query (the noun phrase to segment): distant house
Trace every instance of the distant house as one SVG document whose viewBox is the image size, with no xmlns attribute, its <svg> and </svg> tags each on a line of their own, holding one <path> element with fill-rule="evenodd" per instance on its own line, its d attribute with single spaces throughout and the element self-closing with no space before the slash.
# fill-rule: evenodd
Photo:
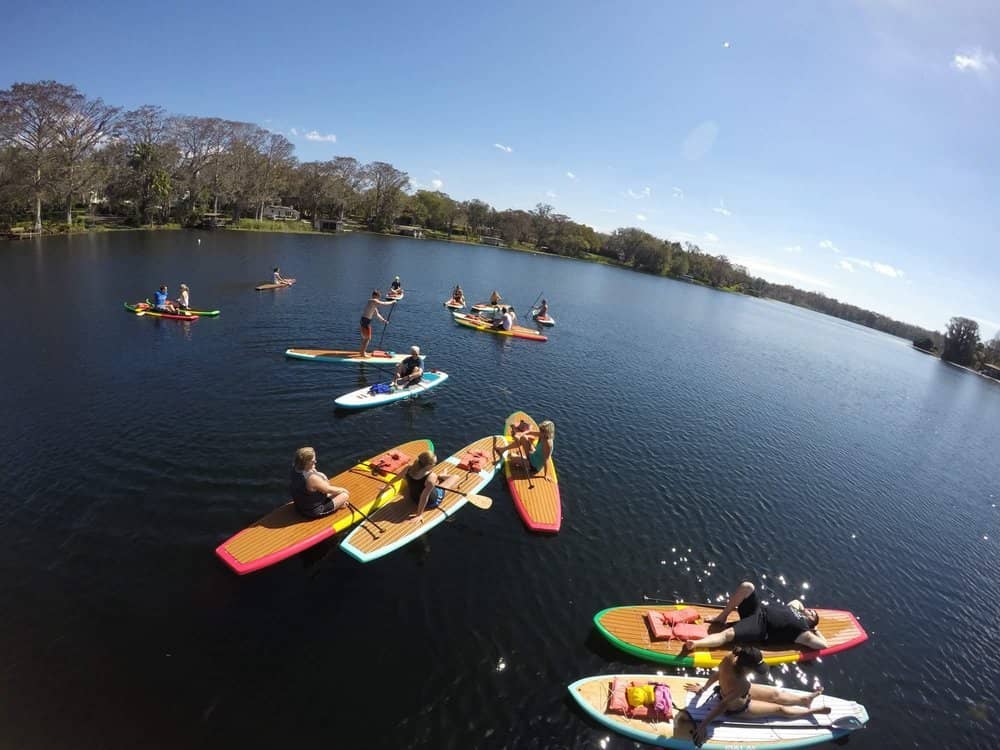
<svg viewBox="0 0 1000 750">
<path fill-rule="evenodd" d="M 499 247 L 504 247 L 505 244 L 502 238 L 493 236 L 483 236 L 479 238 L 482 244 Z"/>
<path fill-rule="evenodd" d="M 325 232 L 340 232 L 345 230 L 346 222 L 339 219 L 314 219 L 314 230 Z"/>
<path fill-rule="evenodd" d="M 297 221 L 300 217 L 300 212 L 291 207 L 271 205 L 265 207 L 262 213 L 262 218 L 270 220 L 286 220 Z"/>
<path fill-rule="evenodd" d="M 420 239 L 424 237 L 424 231 L 422 227 L 416 226 L 399 226 L 397 229 L 398 234 Z"/>
</svg>

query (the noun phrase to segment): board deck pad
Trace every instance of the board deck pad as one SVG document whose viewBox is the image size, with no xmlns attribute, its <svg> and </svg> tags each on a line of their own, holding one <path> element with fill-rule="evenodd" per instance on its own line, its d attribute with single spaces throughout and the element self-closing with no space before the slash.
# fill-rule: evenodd
<svg viewBox="0 0 1000 750">
<path fill-rule="evenodd" d="M 513 497 L 515 506 L 524 523 L 530 530 L 553 533 L 558 532 L 561 525 L 561 500 L 554 462 L 552 458 L 548 458 L 547 479 L 543 472 L 531 473 L 529 465 L 518 449 L 513 448 L 504 454 L 504 469 L 510 491 Z M 537 425 L 531 417 L 523 412 L 519 411 L 508 416 L 505 423 L 504 434 L 509 440 L 512 435 L 511 428 L 523 422 L 528 424 L 530 429 L 537 430 Z"/>
<path fill-rule="evenodd" d="M 425 510 L 422 521 L 409 517 L 417 508 L 405 498 L 405 481 L 396 497 L 384 503 L 369 517 L 384 530 L 380 531 L 372 522 L 364 521 L 345 538 L 341 545 L 346 552 L 362 562 L 369 562 L 396 550 L 433 529 L 467 504 L 467 500 L 459 494 L 446 491 L 438 508 Z M 479 471 L 468 471 L 460 466 L 462 456 L 479 450 L 491 457 L 494 443 L 499 446 L 506 444 L 503 436 L 488 436 L 471 443 L 437 464 L 433 470 L 440 476 L 457 476 L 459 481 L 452 488 L 470 494 L 476 494 L 491 481 L 499 462 L 492 461 L 485 463 Z"/>
<path fill-rule="evenodd" d="M 307 519 L 296 511 L 292 502 L 288 502 L 220 544 L 216 551 L 217 555 L 236 572 L 242 575 L 272 565 L 300 552 L 360 521 L 362 517 L 348 505 L 323 518 Z M 331 484 L 346 488 L 350 494 L 350 503 L 365 513 L 397 495 L 401 480 L 399 476 L 382 471 L 370 463 L 377 456 L 353 466 L 329 479 Z M 425 450 L 433 450 L 433 442 L 419 438 L 391 449 L 414 456 Z"/>
<path fill-rule="evenodd" d="M 669 611 L 690 606 L 698 610 L 703 622 L 717 616 L 723 607 L 703 604 L 678 603 L 674 605 L 654 604 L 612 607 L 597 613 L 594 617 L 595 626 L 611 643 L 634 656 L 679 667 L 711 668 L 718 665 L 732 649 L 732 644 L 716 649 L 694 651 L 684 656 L 679 655 L 682 643 L 678 640 L 656 641 L 651 638 L 644 614 L 649 611 Z M 775 664 L 806 661 L 836 653 L 863 643 L 869 637 L 852 613 L 842 610 L 815 608 L 820 616 L 819 630 L 830 646 L 818 651 L 808 650 L 794 644 L 756 644 L 762 651 L 766 663 Z M 730 625 L 740 619 L 734 611 L 727 620 Z"/>
<path fill-rule="evenodd" d="M 691 749 L 694 726 L 691 717 L 700 722 L 710 709 L 714 699 L 710 690 L 699 697 L 685 688 L 686 683 L 704 684 L 706 678 L 670 675 L 642 674 L 588 676 L 569 685 L 569 692 L 584 711 L 598 723 L 628 737 L 660 747 Z M 705 748 L 795 748 L 829 742 L 864 726 L 869 718 L 864 705 L 824 694 L 814 699 L 812 707 L 829 706 L 832 710 L 830 715 L 818 715 L 797 719 L 778 717 L 754 718 L 720 717 L 709 726 Z M 688 709 L 685 713 L 674 709 L 673 720 L 652 720 L 644 718 L 632 718 L 608 712 L 607 706 L 612 680 L 616 677 L 642 684 L 666 684 L 670 689 L 673 702 Z"/>
</svg>

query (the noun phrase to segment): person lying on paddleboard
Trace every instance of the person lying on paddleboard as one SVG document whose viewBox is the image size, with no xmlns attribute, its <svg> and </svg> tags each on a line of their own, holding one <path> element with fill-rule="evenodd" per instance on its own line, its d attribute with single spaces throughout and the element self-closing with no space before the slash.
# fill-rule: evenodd
<svg viewBox="0 0 1000 750">
<path fill-rule="evenodd" d="M 736 646 L 720 663 L 717 669 L 703 684 L 689 683 L 684 687 L 699 696 L 717 681 L 711 710 L 700 723 L 693 720 L 694 728 L 692 740 L 696 747 L 700 747 L 707 739 L 707 731 L 712 721 L 724 714 L 730 719 L 757 719 L 771 716 L 791 718 L 798 718 L 814 714 L 830 714 L 832 709 L 828 706 L 811 708 L 812 701 L 821 694 L 822 690 L 799 695 L 772 686 L 753 684 L 749 678 L 751 674 L 766 675 L 768 670 L 760 650 L 753 646 Z M 686 709 L 675 704 L 676 709 Z"/>
<path fill-rule="evenodd" d="M 367 350 L 372 334 L 371 324 L 373 319 L 377 318 L 385 323 L 389 322 L 378 311 L 378 306 L 390 306 L 395 304 L 395 300 L 381 301 L 381 292 L 376 289 L 372 291 L 371 297 L 366 304 L 360 320 L 360 330 L 362 338 L 362 342 L 360 350 L 360 356 L 365 359 L 369 356 Z"/>
<path fill-rule="evenodd" d="M 550 419 L 540 423 L 537 430 L 532 430 L 523 422 L 519 425 L 512 428 L 512 439 L 506 446 L 494 446 L 494 451 L 500 456 L 507 451 L 516 448 L 526 457 L 532 473 L 536 474 L 544 471 L 543 478 L 547 478 L 548 461 L 552 454 L 554 446 L 555 425 Z M 532 446 L 533 439 L 538 441 Z"/>
<path fill-rule="evenodd" d="M 504 298 L 499 294 L 497 290 L 493 290 L 490 297 L 489 303 L 492 305 L 496 305 Z"/>
<path fill-rule="evenodd" d="M 168 289 L 166 285 L 161 285 L 158 290 L 154 294 L 154 301 L 153 306 L 155 310 L 175 314 L 178 312 L 176 306 L 168 298 Z"/>
<path fill-rule="evenodd" d="M 284 278 L 281 276 L 279 267 L 275 267 L 273 273 L 273 283 L 279 285 L 286 286 L 291 285 L 292 281 Z"/>
<path fill-rule="evenodd" d="M 444 487 L 451 487 L 458 482 L 458 477 L 451 475 L 441 478 L 432 470 L 437 462 L 435 454 L 429 451 L 424 451 L 405 469 L 406 489 L 407 499 L 417 506 L 416 512 L 410 514 L 410 518 L 418 518 L 422 523 L 422 513 L 429 508 L 436 508 L 441 502 L 444 496 Z"/>
<path fill-rule="evenodd" d="M 819 622 L 819 616 L 815 609 L 806 609 L 799 600 L 794 600 L 786 605 L 776 603 L 762 604 L 757 597 L 754 584 L 744 580 L 730 597 L 721 613 L 710 621 L 714 624 L 726 628 L 704 638 L 684 643 L 680 653 L 684 655 L 694 650 L 716 648 L 731 642 L 740 643 L 795 644 L 814 650 L 826 648 L 828 644 L 825 638 L 816 629 Z M 735 609 L 741 618 L 730 627 L 725 627 L 727 616 Z"/>
<path fill-rule="evenodd" d="M 423 363 L 420 356 L 420 347 L 415 345 L 410 347 L 410 355 L 399 363 L 396 368 L 393 386 L 399 388 L 404 388 L 419 382 L 423 374 Z"/>
<path fill-rule="evenodd" d="M 290 475 L 290 492 L 296 510 L 306 518 L 318 518 L 329 515 L 348 504 L 349 494 L 347 489 L 330 484 L 327 476 L 316 470 L 317 459 L 315 451 L 312 447 L 301 447 L 296 453 Z"/>
<path fill-rule="evenodd" d="M 186 284 L 182 283 L 180 285 L 180 294 L 175 306 L 181 310 L 185 311 L 190 309 L 189 294 L 189 288 Z"/>
</svg>

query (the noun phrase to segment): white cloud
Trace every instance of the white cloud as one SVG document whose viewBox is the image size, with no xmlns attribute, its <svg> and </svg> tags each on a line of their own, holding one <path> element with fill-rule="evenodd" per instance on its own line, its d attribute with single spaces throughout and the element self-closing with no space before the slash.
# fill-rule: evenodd
<svg viewBox="0 0 1000 750">
<path fill-rule="evenodd" d="M 828 289 L 835 288 L 835 285 L 823 279 L 806 274 L 795 269 L 777 265 L 768 260 L 752 257 L 731 257 L 730 259 L 733 263 L 744 266 L 754 275 L 772 279 L 776 278 L 783 281 L 792 281 L 808 289 L 810 287 Z"/>
<path fill-rule="evenodd" d="M 700 159 L 712 150 L 719 131 L 719 126 L 713 121 L 707 121 L 700 124 L 689 133 L 682 144 L 682 154 L 684 158 L 693 161 Z"/>
<path fill-rule="evenodd" d="M 711 232 L 705 232 L 704 237 L 705 241 L 709 242 L 714 243 L 719 241 L 719 237 L 715 234 Z"/>
<path fill-rule="evenodd" d="M 334 143 L 338 140 L 335 134 L 322 134 L 315 130 L 312 130 L 305 134 L 306 139 L 312 141 Z"/>
<path fill-rule="evenodd" d="M 951 63 L 951 67 L 961 72 L 971 72 L 984 74 L 997 65 L 997 57 L 991 52 L 986 52 L 979 48 L 956 52 L 953 56 Z"/>
<path fill-rule="evenodd" d="M 846 258 L 851 264 L 865 268 L 890 278 L 902 278 L 905 274 L 905 272 L 888 264 L 875 261 L 850 257 Z"/>
<path fill-rule="evenodd" d="M 431 187 L 435 190 L 440 190 L 443 188 L 444 184 L 442 180 L 437 178 L 431 180 Z"/>
<path fill-rule="evenodd" d="M 572 172 L 571 171 L 567 171 L 565 176 L 571 180 L 575 180 L 577 179 L 576 175 Z"/>
<path fill-rule="evenodd" d="M 684 199 L 684 191 L 680 187 L 672 187 L 672 191 L 673 197 Z"/>
<path fill-rule="evenodd" d="M 839 254 L 841 251 L 832 241 L 828 240 L 824 240 L 819 243 L 819 247 L 823 249 L 829 250 L 835 253 Z"/>
<path fill-rule="evenodd" d="M 292 136 L 296 136 L 299 134 L 298 133 L 297 129 L 293 127 L 289 131 Z"/>
<path fill-rule="evenodd" d="M 854 267 L 850 261 L 844 260 L 840 260 L 838 266 L 842 269 L 854 273 Z"/>
<path fill-rule="evenodd" d="M 719 214 L 727 217 L 731 215 L 731 211 L 725 208 L 724 201 L 720 200 L 720 205 L 712 209 L 715 212 Z"/>
<path fill-rule="evenodd" d="M 647 221 L 647 217 L 643 214 L 636 214 L 635 217 L 638 221 L 644 222 Z"/>
<path fill-rule="evenodd" d="M 647 186 L 642 189 L 641 191 L 637 192 L 633 191 L 630 187 L 626 192 L 626 195 L 631 198 L 639 200 L 640 199 L 644 199 L 650 197 L 651 193 L 651 188 Z"/>
<path fill-rule="evenodd" d="M 801 254 L 802 250 L 801 245 L 796 245 L 792 246 L 789 246 L 783 249 L 787 252 L 794 254 Z"/>
<path fill-rule="evenodd" d="M 506 153 L 512 153 L 513 149 L 514 148 L 498 143 L 494 143 L 494 147 Z"/>
<path fill-rule="evenodd" d="M 556 198 L 558 197 L 556 193 L 552 190 L 548 190 L 545 194 L 547 198 Z"/>
</svg>

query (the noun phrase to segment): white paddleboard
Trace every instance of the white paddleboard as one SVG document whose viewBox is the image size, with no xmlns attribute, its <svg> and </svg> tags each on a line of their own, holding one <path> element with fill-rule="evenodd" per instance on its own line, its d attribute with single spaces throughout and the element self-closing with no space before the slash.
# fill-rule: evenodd
<svg viewBox="0 0 1000 750">
<path fill-rule="evenodd" d="M 359 409 L 368 408 L 415 397 L 439 385 L 447 380 L 448 374 L 442 371 L 430 371 L 424 373 L 420 381 L 413 385 L 402 388 L 394 388 L 390 393 L 371 393 L 369 386 L 343 395 L 335 399 L 335 404 L 339 407 L 347 409 Z"/>
</svg>

